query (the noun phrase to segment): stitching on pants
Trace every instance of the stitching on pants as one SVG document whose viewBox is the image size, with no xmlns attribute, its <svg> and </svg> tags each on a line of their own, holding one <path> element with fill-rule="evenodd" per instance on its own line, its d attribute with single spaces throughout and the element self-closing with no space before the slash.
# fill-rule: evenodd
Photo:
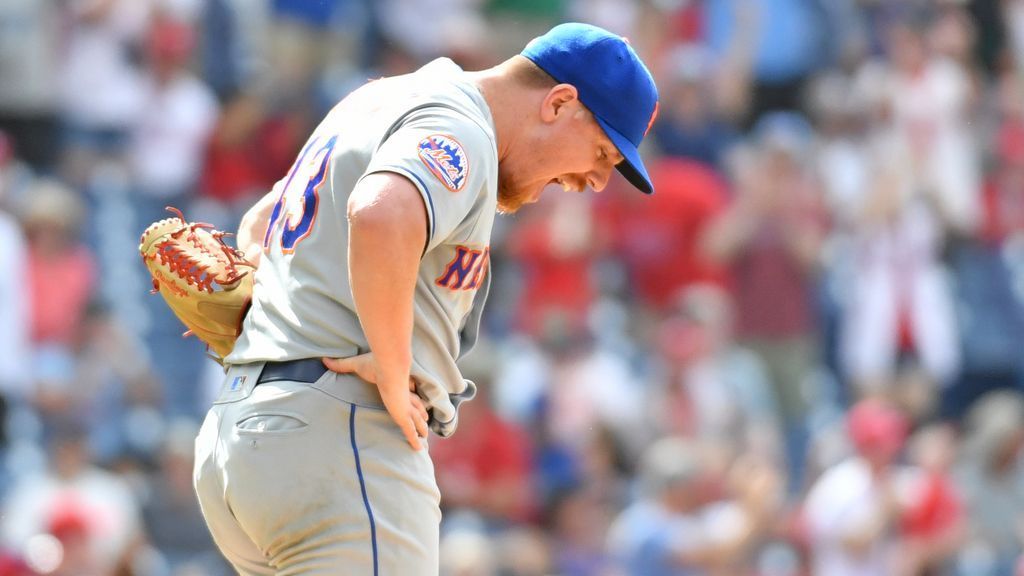
<svg viewBox="0 0 1024 576">
<path fill-rule="evenodd" d="M 350 436 L 358 478 L 366 511 L 369 518 L 371 537 L 373 564 L 373 572 L 374 576 L 378 576 L 378 555 L 375 524 L 373 513 L 369 502 L 366 488 L 361 466 L 359 454 L 356 442 L 355 429 L 355 418 L 357 407 L 356 405 L 351 405 L 350 416 Z"/>
</svg>

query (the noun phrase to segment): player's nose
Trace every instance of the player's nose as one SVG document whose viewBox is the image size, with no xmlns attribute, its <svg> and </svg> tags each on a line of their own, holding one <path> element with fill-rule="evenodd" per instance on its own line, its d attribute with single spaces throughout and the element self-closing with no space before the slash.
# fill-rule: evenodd
<svg viewBox="0 0 1024 576">
<path fill-rule="evenodd" d="M 595 192 L 601 192 L 606 187 L 611 175 L 611 170 L 603 166 L 591 171 L 587 176 L 587 182 Z"/>
</svg>

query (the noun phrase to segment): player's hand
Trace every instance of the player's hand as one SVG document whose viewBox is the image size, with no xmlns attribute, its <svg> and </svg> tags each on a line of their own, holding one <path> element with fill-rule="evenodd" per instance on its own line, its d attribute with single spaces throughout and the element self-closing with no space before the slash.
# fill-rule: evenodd
<svg viewBox="0 0 1024 576">
<path fill-rule="evenodd" d="M 420 439 L 426 437 L 428 432 L 427 417 L 427 412 L 421 400 L 415 392 L 415 384 L 410 380 L 407 387 L 400 383 L 392 385 L 388 383 L 377 383 L 383 402 L 391 417 L 401 429 L 407 441 L 414 450 L 420 450 L 422 446 Z"/>
<path fill-rule="evenodd" d="M 409 378 L 407 388 L 400 384 L 391 385 L 380 382 L 378 367 L 372 352 L 348 358 L 324 358 L 323 362 L 326 367 L 337 373 L 351 373 L 368 382 L 377 385 L 386 408 L 394 421 L 399 426 L 410 445 L 417 451 L 421 448 L 420 438 L 426 438 L 428 430 L 429 415 L 421 399 L 416 392 L 414 379 Z"/>
</svg>

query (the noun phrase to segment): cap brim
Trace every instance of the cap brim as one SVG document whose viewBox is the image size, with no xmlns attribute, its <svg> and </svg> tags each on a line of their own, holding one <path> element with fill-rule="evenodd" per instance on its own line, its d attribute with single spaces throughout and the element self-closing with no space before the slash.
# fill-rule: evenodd
<svg viewBox="0 0 1024 576">
<path fill-rule="evenodd" d="M 637 147 L 601 118 L 595 115 L 595 118 L 606 134 L 623 156 L 625 160 L 616 166 L 619 172 L 635 187 L 646 194 L 652 194 L 654 190 L 648 173 L 642 161 Z"/>
</svg>

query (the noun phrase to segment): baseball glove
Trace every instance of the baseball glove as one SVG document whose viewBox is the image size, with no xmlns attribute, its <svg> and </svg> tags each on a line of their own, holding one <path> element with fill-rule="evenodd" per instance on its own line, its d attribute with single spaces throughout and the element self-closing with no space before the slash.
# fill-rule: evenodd
<svg viewBox="0 0 1024 576">
<path fill-rule="evenodd" d="M 160 293 L 174 313 L 189 328 L 183 336 L 194 335 L 204 342 L 220 362 L 230 353 L 240 332 L 242 320 L 251 302 L 254 266 L 243 258 L 241 252 L 225 244 L 222 238 L 229 233 L 213 230 L 213 225 L 187 222 L 179 209 L 167 208 L 177 216 L 158 221 L 150 225 L 141 236 L 139 249 L 145 264 L 153 279 L 153 293 Z"/>
</svg>

